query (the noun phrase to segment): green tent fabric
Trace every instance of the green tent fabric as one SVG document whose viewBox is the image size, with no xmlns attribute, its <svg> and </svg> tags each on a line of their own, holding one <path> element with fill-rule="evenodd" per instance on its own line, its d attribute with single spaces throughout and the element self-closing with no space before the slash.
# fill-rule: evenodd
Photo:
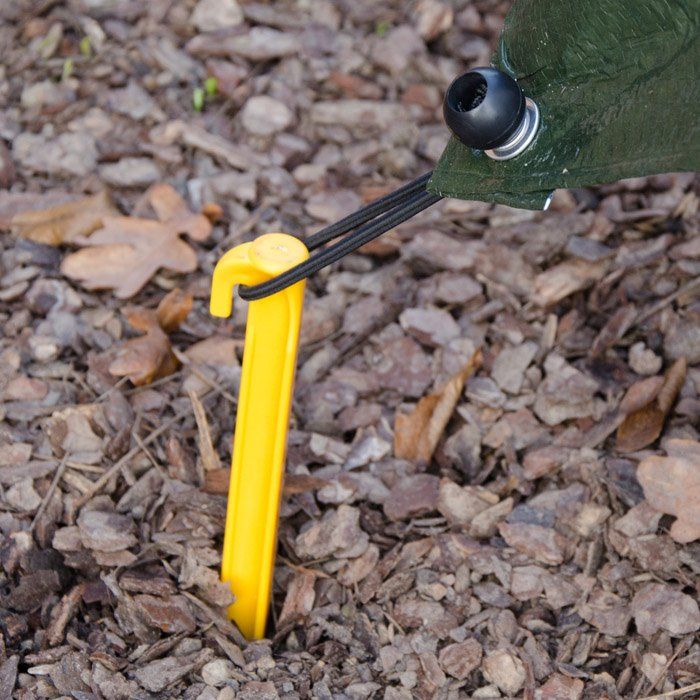
<svg viewBox="0 0 700 700">
<path fill-rule="evenodd" d="M 495 161 L 452 138 L 438 163 L 427 189 L 434 193 L 455 198 L 498 202 L 522 208 L 540 209 L 554 188 L 583 186 L 663 172 L 699 170 L 700 161 L 700 0 L 517 0 L 507 17 L 494 64 L 517 79 L 525 94 L 539 105 L 542 122 L 535 140 L 523 154 L 509 161 Z"/>
</svg>

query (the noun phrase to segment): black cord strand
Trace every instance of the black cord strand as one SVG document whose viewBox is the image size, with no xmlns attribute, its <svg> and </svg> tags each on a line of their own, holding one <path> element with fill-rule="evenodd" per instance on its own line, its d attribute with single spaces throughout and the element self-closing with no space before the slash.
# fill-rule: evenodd
<svg viewBox="0 0 700 700">
<path fill-rule="evenodd" d="M 340 235 L 357 228 L 398 205 L 407 201 L 415 193 L 424 190 L 427 183 L 432 175 L 432 171 L 419 177 L 396 190 L 378 199 L 355 212 L 309 236 L 304 242 L 310 252 Z"/>
<path fill-rule="evenodd" d="M 390 230 L 431 206 L 442 198 L 424 190 L 413 193 L 405 200 L 403 193 L 397 200 L 396 195 L 410 186 L 414 186 L 416 180 L 393 193 L 372 204 L 376 205 L 383 200 L 389 200 L 394 206 L 387 212 L 362 226 L 349 235 L 287 271 L 263 283 L 251 287 L 239 286 L 239 296 L 248 301 L 260 299 L 283 290 L 316 272 L 326 266 L 336 262 L 365 244 Z M 360 210 L 357 214 L 365 215 L 364 210 Z"/>
</svg>

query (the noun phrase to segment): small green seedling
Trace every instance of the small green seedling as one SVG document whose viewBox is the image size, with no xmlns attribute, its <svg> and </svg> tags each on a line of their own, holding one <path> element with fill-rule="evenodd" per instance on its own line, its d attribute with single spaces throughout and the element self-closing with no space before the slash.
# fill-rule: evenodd
<svg viewBox="0 0 700 700">
<path fill-rule="evenodd" d="M 61 81 L 65 82 L 72 76 L 74 68 L 74 62 L 72 58 L 69 57 L 64 60 L 62 68 Z"/>
<path fill-rule="evenodd" d="M 218 91 L 218 82 L 217 78 L 213 76 L 209 76 L 204 83 L 204 90 L 207 97 L 212 98 L 216 96 Z"/>
<path fill-rule="evenodd" d="M 86 34 L 81 40 L 79 44 L 79 50 L 82 56 L 89 58 L 92 54 L 92 48 L 90 38 Z"/>
<path fill-rule="evenodd" d="M 384 36 L 388 31 L 391 27 L 391 23 L 387 20 L 378 20 L 375 26 L 374 33 L 380 38 Z"/>
<path fill-rule="evenodd" d="M 203 109 L 205 101 L 205 95 L 204 91 L 201 87 L 197 87 L 193 89 L 192 97 L 192 101 L 193 109 L 197 112 L 201 112 Z"/>
<path fill-rule="evenodd" d="M 201 112 L 204 108 L 206 101 L 215 97 L 218 92 L 218 82 L 216 78 L 210 75 L 205 81 L 202 87 L 194 87 L 192 95 L 192 101 L 193 109 L 197 112 Z"/>
</svg>

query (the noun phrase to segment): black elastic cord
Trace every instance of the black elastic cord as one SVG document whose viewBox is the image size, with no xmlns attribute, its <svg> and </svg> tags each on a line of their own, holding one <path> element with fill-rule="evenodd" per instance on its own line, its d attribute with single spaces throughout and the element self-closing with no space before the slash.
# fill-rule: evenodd
<svg viewBox="0 0 700 700">
<path fill-rule="evenodd" d="M 309 236 L 304 242 L 310 252 L 340 235 L 348 232 L 368 222 L 383 213 L 408 200 L 413 194 L 424 190 L 427 183 L 432 175 L 432 171 L 419 177 L 396 190 L 374 201 L 355 212 Z"/>
<path fill-rule="evenodd" d="M 440 200 L 441 196 L 428 193 L 424 188 L 406 197 L 403 193 L 399 198 L 395 197 L 401 190 L 395 192 L 382 199 L 391 201 L 393 208 L 359 228 L 351 234 L 280 275 L 260 284 L 250 287 L 240 286 L 239 291 L 241 298 L 250 301 L 257 300 L 278 292 L 307 277 L 328 265 L 336 262 L 365 244 L 399 225 Z M 364 210 L 355 213 L 364 216 Z M 414 186 L 415 181 L 404 187 Z M 378 200 L 371 207 L 383 200 Z"/>
</svg>

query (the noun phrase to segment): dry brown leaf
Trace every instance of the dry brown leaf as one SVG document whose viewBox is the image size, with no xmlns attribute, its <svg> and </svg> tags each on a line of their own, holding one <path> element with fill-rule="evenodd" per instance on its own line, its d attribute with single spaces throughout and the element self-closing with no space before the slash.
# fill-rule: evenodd
<svg viewBox="0 0 700 700">
<path fill-rule="evenodd" d="M 395 423 L 394 450 L 396 457 L 416 461 L 429 462 L 450 418 L 467 379 L 481 364 L 481 352 L 477 351 L 459 372 L 452 376 L 437 392 L 421 398 L 414 409 L 410 414 L 397 413 Z"/>
<path fill-rule="evenodd" d="M 626 417 L 617 430 L 616 449 L 621 452 L 635 452 L 653 443 L 661 433 L 665 419 L 665 415 L 654 402 L 645 406 Z"/>
<path fill-rule="evenodd" d="M 133 384 L 138 386 L 148 384 L 154 380 L 172 373 L 177 367 L 177 361 L 172 353 L 169 338 L 155 322 L 153 326 L 147 330 L 145 334 L 126 342 L 110 365 L 109 370 L 113 376 L 127 376 Z"/>
<path fill-rule="evenodd" d="M 0 189 L 0 229 L 10 231 L 13 217 L 26 212 L 35 211 L 75 201 L 75 197 L 65 190 L 53 189 L 44 193 L 30 192 L 8 192 Z"/>
<path fill-rule="evenodd" d="M 224 216 L 224 211 L 221 206 L 213 202 L 206 202 L 202 204 L 201 213 L 213 224 L 222 220 Z"/>
<path fill-rule="evenodd" d="M 178 231 L 188 234 L 193 240 L 202 241 L 207 239 L 211 231 L 211 223 L 208 217 L 203 213 L 194 213 L 189 210 L 185 202 L 173 187 L 165 183 L 160 183 L 152 185 L 136 205 L 133 214 L 135 216 L 142 216 L 147 213 L 149 207 L 159 221 L 171 223 Z"/>
<path fill-rule="evenodd" d="M 149 190 L 148 201 L 160 220 L 135 217 L 119 216 L 106 217 L 101 228 L 90 237 L 85 248 L 66 257 L 60 267 L 63 274 L 82 283 L 88 289 L 113 289 L 118 298 L 129 298 L 135 294 L 162 268 L 182 273 L 195 271 L 197 264 L 196 252 L 179 237 L 185 233 L 192 239 L 202 241 L 211 233 L 211 223 L 204 215 L 191 213 L 178 193 L 168 185 L 157 185 Z"/>
<path fill-rule="evenodd" d="M 674 439 L 668 441 L 667 450 L 668 456 L 650 456 L 643 460 L 637 468 L 637 477 L 644 491 L 645 497 L 651 506 L 664 513 L 675 515 L 677 519 L 671 527 L 670 532 L 672 538 L 681 543 L 687 543 L 700 538 L 700 442 L 689 440 Z"/>
<path fill-rule="evenodd" d="M 192 308 L 193 302 L 193 298 L 191 294 L 176 288 L 163 297 L 156 310 L 156 316 L 159 324 L 164 331 L 168 333 L 172 332 L 181 326 L 188 315 Z"/>
<path fill-rule="evenodd" d="M 418 454 L 425 451 L 420 449 L 421 438 L 424 434 L 433 411 L 439 399 L 437 394 L 426 396 L 419 401 L 411 413 L 407 414 L 397 412 L 394 429 L 394 450 L 396 457 L 406 459 L 414 460 L 418 459 Z"/>
<path fill-rule="evenodd" d="M 656 399 L 659 408 L 666 414 L 670 411 L 685 381 L 687 369 L 687 362 L 685 357 L 680 357 L 672 366 L 665 375 L 665 381 Z"/>
<path fill-rule="evenodd" d="M 639 410 L 653 401 L 658 395 L 665 381 L 664 376 L 660 375 L 647 378 L 636 382 L 628 389 L 619 406 L 619 412 L 628 415 Z"/>
<path fill-rule="evenodd" d="M 665 420 L 685 380 L 687 365 L 685 358 L 680 358 L 668 369 L 661 384 L 658 377 L 648 379 L 633 386 L 623 400 L 620 410 L 631 410 L 617 430 L 616 449 L 622 452 L 635 452 L 653 443 L 661 434 Z M 646 403 L 640 406 L 640 399 L 647 391 L 649 397 Z"/>
<path fill-rule="evenodd" d="M 133 328 L 142 331 L 144 335 L 128 340 L 124 344 L 118 351 L 116 356 L 109 366 L 109 372 L 115 376 L 127 376 L 133 384 L 137 386 L 147 384 L 158 378 L 172 374 L 180 364 L 174 354 L 166 331 L 175 330 L 191 310 L 193 301 L 192 296 L 179 289 L 174 289 L 166 295 L 155 310 L 138 307 L 125 309 L 123 313 Z M 162 323 L 166 324 L 165 331 Z"/>
<path fill-rule="evenodd" d="M 43 244 L 55 246 L 72 242 L 81 237 L 87 237 L 102 226 L 104 219 L 119 214 L 114 208 L 106 190 L 94 195 L 44 209 L 21 212 L 13 216 L 10 222 L 10 228 L 15 235 Z"/>
</svg>

